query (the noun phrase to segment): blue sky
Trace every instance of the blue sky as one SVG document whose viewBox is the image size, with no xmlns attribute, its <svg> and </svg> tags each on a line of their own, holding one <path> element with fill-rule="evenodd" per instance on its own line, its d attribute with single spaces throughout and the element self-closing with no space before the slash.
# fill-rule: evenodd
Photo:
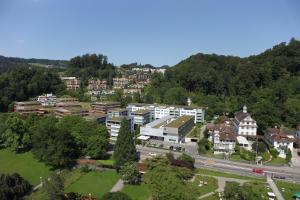
<svg viewBox="0 0 300 200">
<path fill-rule="evenodd" d="M 247 56 L 257 54 L 281 42 L 287 42 L 293 37 L 300 40 L 300 0 L 294 0 L 199 0 L 0 0 L 0 55 L 30 58 L 69 59 L 75 56 L 87 53 L 101 53 L 108 56 L 109 61 L 117 65 L 135 62 L 144 64 L 148 63 L 156 66 L 167 65 L 173 65 L 193 54 L 200 53 L 212 53 L 228 55 Z"/>
</svg>

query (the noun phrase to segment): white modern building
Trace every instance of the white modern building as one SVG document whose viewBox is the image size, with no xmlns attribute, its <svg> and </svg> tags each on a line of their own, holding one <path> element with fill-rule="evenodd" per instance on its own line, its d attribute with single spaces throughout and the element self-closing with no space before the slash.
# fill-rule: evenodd
<svg viewBox="0 0 300 200">
<path fill-rule="evenodd" d="M 235 116 L 233 121 L 236 129 L 237 135 L 248 136 L 256 136 L 257 134 L 257 126 L 256 121 L 252 118 L 250 113 L 247 112 L 247 108 L 248 107 L 244 106 L 242 111 L 237 112 L 233 115 Z"/>
<path fill-rule="evenodd" d="M 194 118 L 194 123 L 202 123 L 204 122 L 205 110 L 202 108 L 197 108 L 185 106 L 169 106 L 165 105 L 149 104 L 129 104 L 127 108 L 129 112 L 133 112 L 137 110 L 150 110 L 151 112 L 152 118 L 157 119 L 159 119 L 169 115 L 171 116 L 178 117 L 186 115 L 195 117 Z"/>
<path fill-rule="evenodd" d="M 39 96 L 38 97 L 37 101 L 41 103 L 42 106 L 55 106 L 57 101 L 57 97 L 51 93 L 50 93 L 48 94 L 47 94 Z"/>
<path fill-rule="evenodd" d="M 293 135 L 289 135 L 284 132 L 280 129 L 276 128 L 269 128 L 265 131 L 264 135 L 266 142 L 273 146 L 279 153 L 279 157 L 286 158 L 286 154 L 288 149 L 290 149 L 292 152 L 293 150 L 293 144 L 295 140 L 294 136 Z"/>
<path fill-rule="evenodd" d="M 141 135 L 150 137 L 152 139 L 160 140 L 162 141 L 174 143 L 180 143 L 185 141 L 185 135 L 190 131 L 191 131 L 194 125 L 194 117 L 192 116 L 186 116 L 177 117 L 177 118 L 173 116 L 168 115 L 170 116 L 165 116 L 152 122 L 141 127 L 140 128 L 140 133 Z"/>
<path fill-rule="evenodd" d="M 151 118 L 151 111 L 147 110 L 136 110 L 138 111 L 131 112 L 131 117 L 133 117 L 134 125 L 139 126 L 140 126 L 150 123 L 152 121 Z"/>
<path fill-rule="evenodd" d="M 124 117 L 117 117 L 107 118 L 106 122 L 106 126 L 109 133 L 112 139 L 116 139 L 118 135 L 119 131 L 121 127 L 121 123 L 124 118 L 128 121 L 128 125 L 129 131 L 133 131 L 134 130 L 134 126 L 132 118 L 122 116 Z"/>
</svg>

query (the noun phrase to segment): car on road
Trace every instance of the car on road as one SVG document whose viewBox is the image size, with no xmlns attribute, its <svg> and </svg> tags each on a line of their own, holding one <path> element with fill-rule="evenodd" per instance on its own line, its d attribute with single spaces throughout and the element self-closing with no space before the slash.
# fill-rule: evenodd
<svg viewBox="0 0 300 200">
<path fill-rule="evenodd" d="M 282 176 L 280 176 L 274 175 L 273 178 L 278 179 L 286 179 L 286 177 Z"/>
<path fill-rule="evenodd" d="M 263 169 L 255 168 L 254 169 L 253 167 L 252 172 L 259 174 L 263 174 L 264 173 Z"/>
<path fill-rule="evenodd" d="M 152 156 L 156 156 L 158 154 L 151 152 L 149 152 L 149 155 Z"/>
</svg>

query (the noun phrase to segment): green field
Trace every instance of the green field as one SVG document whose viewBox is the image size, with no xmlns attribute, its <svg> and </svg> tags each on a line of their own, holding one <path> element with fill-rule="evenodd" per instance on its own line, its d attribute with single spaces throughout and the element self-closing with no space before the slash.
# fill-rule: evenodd
<svg viewBox="0 0 300 200">
<path fill-rule="evenodd" d="M 0 173 L 12 173 L 16 172 L 18 173 L 27 180 L 34 186 L 40 183 L 40 177 L 45 177 L 49 176 L 50 172 L 49 167 L 48 167 L 43 163 L 37 161 L 33 156 L 31 152 L 29 152 L 17 154 L 7 149 L 1 149 L 0 152 Z"/>
<path fill-rule="evenodd" d="M 286 200 L 294 200 L 293 195 L 296 192 L 300 192 L 300 184 L 296 184 L 282 181 L 276 181 L 276 184 L 278 188 L 281 192 L 283 196 L 285 199 Z M 284 187 L 284 191 L 283 189 Z"/>
<path fill-rule="evenodd" d="M 142 185 L 125 185 L 122 191 L 123 192 L 130 196 L 132 200 L 146 200 L 148 199 L 150 195 L 150 191 L 149 190 L 145 184 L 140 184 Z"/>
<path fill-rule="evenodd" d="M 198 187 L 199 187 L 199 193 L 198 191 L 199 196 L 201 196 L 208 193 L 213 192 L 218 188 L 218 186 L 217 179 L 212 177 L 205 176 L 201 176 L 197 175 L 194 182 L 197 186 Z M 207 182 L 207 185 L 204 185 L 204 184 L 200 187 L 201 186 L 198 186 L 200 182 L 200 181 Z"/>
<path fill-rule="evenodd" d="M 197 173 L 205 175 L 216 176 L 231 178 L 241 179 L 248 180 L 263 180 L 262 178 L 258 178 L 246 176 L 243 176 L 235 174 L 228 173 L 216 171 L 211 170 L 207 169 L 199 168 L 201 169 L 197 169 Z"/>
<path fill-rule="evenodd" d="M 247 185 L 251 185 L 253 189 L 254 192 L 261 195 L 261 199 L 269 200 L 268 199 L 267 191 L 268 192 L 272 192 L 272 190 L 270 189 L 268 189 L 267 185 L 269 185 L 265 182 L 255 182 L 257 181 L 253 182 L 246 183 Z"/>
<path fill-rule="evenodd" d="M 109 192 L 114 185 L 118 180 L 120 178 L 118 174 L 114 171 L 100 171 L 102 172 L 97 171 L 94 171 L 84 174 L 77 180 L 73 183 L 67 187 L 65 189 L 66 192 L 76 192 L 87 196 L 90 192 L 92 196 L 99 197 L 99 198 L 107 192 Z"/>
</svg>

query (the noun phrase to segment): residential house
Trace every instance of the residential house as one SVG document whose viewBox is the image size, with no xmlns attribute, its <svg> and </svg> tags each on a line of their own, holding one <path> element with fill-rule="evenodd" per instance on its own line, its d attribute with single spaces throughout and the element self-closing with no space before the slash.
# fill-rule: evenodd
<svg viewBox="0 0 300 200">
<path fill-rule="evenodd" d="M 80 85 L 81 81 L 75 77 L 61 77 L 61 78 L 64 82 L 66 86 L 67 90 L 74 91 L 78 90 L 80 87 Z"/>
<path fill-rule="evenodd" d="M 248 137 L 252 137 L 257 135 L 257 126 L 256 122 L 251 116 L 251 114 L 247 112 L 247 108 L 248 107 L 244 106 L 242 111 L 236 112 L 234 115 L 234 120 L 233 120 L 237 135 L 245 136 Z"/>
<path fill-rule="evenodd" d="M 269 128 L 265 130 L 264 135 L 265 141 L 274 147 L 279 153 L 279 157 L 285 158 L 286 156 L 287 151 L 289 148 L 292 152 L 293 150 L 293 144 L 295 140 L 294 136 L 292 135 L 290 135 L 283 131 L 282 129 L 276 127 L 274 128 Z"/>
</svg>

